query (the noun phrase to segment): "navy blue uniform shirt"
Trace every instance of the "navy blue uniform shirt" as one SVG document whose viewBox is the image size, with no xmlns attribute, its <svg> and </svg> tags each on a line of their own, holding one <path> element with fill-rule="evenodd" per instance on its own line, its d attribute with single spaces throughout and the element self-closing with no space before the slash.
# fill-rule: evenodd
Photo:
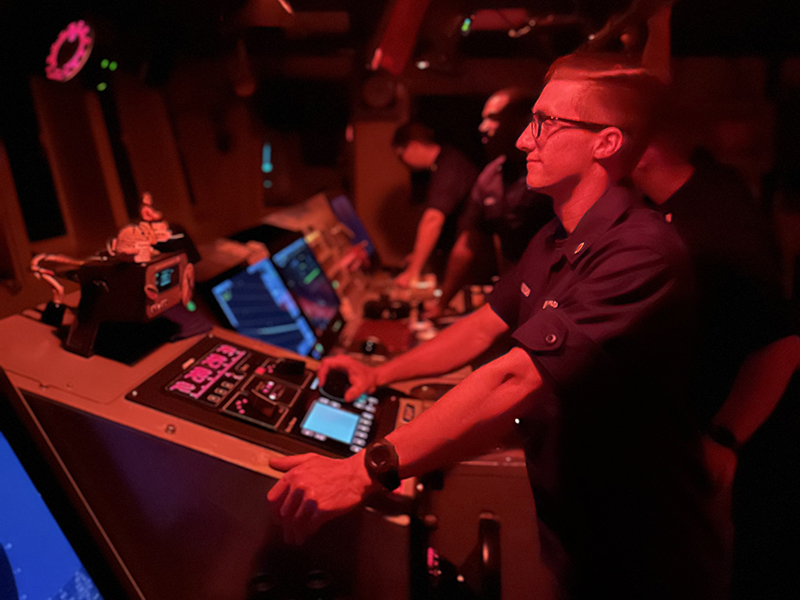
<svg viewBox="0 0 800 600">
<path fill-rule="evenodd" d="M 688 181 L 663 204 L 655 207 L 667 217 L 686 244 L 696 272 L 700 324 L 699 357 L 694 388 L 696 407 L 701 418 L 709 422 L 727 397 L 739 368 L 749 354 L 791 333 L 779 283 L 777 244 L 767 215 L 763 214 L 741 176 L 733 169 L 717 162 L 705 152 L 699 152 L 693 161 L 695 171 Z"/>
<path fill-rule="evenodd" d="M 438 276 L 443 276 L 447 258 L 457 238 L 459 231 L 459 223 L 472 187 L 480 171 L 464 153 L 449 145 L 443 145 L 431 171 L 427 194 L 426 208 L 433 208 L 443 212 L 446 218 L 433 254 L 430 259 Z"/>
<path fill-rule="evenodd" d="M 529 189 L 526 184 L 524 163 L 520 168 L 516 162 L 511 162 L 503 155 L 490 162 L 481 172 L 472 189 L 462 220 L 461 230 L 471 228 L 490 236 L 496 234 L 499 238 L 502 257 L 506 265 L 516 264 L 534 235 L 554 217 L 551 197 Z"/>
<path fill-rule="evenodd" d="M 521 424 L 539 518 L 560 542 L 569 561 L 558 567 L 568 574 L 567 584 L 575 598 L 711 599 L 720 597 L 721 551 L 706 503 L 710 493 L 699 450 L 699 430 L 687 403 L 686 388 L 694 324 L 691 273 L 686 250 L 675 231 L 659 214 L 645 207 L 628 189 L 613 187 L 589 209 L 569 236 L 556 219 L 535 236 L 516 268 L 500 280 L 488 300 L 493 310 L 509 325 L 514 342 L 526 350 L 554 394 L 540 399 Z M 548 545 L 543 543 L 543 555 L 547 561 Z"/>
<path fill-rule="evenodd" d="M 478 168 L 474 164 L 464 153 L 449 145 L 443 145 L 431 173 L 426 205 L 427 208 L 436 208 L 448 216 L 460 213 L 479 172 Z"/>
</svg>

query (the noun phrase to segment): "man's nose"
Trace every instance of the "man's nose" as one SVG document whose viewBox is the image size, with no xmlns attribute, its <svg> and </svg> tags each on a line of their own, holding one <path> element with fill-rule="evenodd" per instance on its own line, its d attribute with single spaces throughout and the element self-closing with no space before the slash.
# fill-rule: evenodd
<svg viewBox="0 0 800 600">
<path fill-rule="evenodd" d="M 518 138 L 516 142 L 516 148 L 524 152 L 528 152 L 534 148 L 535 141 L 530 132 L 530 127 L 525 127 Z"/>
</svg>

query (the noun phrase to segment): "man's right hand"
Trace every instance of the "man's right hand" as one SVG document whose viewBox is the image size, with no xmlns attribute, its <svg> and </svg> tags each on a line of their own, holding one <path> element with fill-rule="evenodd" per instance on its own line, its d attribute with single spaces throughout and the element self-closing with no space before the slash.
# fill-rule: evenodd
<svg viewBox="0 0 800 600">
<path fill-rule="evenodd" d="M 393 278 L 393 285 L 398 288 L 405 289 L 412 287 L 419 279 L 419 273 L 414 270 L 408 268 Z"/>
<path fill-rule="evenodd" d="M 379 384 L 377 371 L 374 367 L 370 367 L 359 361 L 349 356 L 342 355 L 325 358 L 322 360 L 318 373 L 321 385 L 324 385 L 328 372 L 332 370 L 341 370 L 346 371 L 351 385 L 345 393 L 344 398 L 348 402 L 356 400 L 362 393 L 373 393 Z"/>
</svg>

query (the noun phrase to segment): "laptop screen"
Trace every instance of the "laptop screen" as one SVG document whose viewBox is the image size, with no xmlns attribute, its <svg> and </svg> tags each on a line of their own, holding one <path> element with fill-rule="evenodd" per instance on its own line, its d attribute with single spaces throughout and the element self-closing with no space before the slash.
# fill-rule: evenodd
<svg viewBox="0 0 800 600">
<path fill-rule="evenodd" d="M 254 240 L 265 245 L 271 256 L 272 265 L 277 269 L 281 279 L 298 306 L 315 339 L 313 346 L 308 350 L 311 337 L 305 332 L 303 351 L 293 348 L 289 348 L 302 355 L 319 359 L 337 343 L 344 321 L 340 313 L 340 299 L 335 289 L 301 233 L 266 224 L 262 224 L 230 236 L 234 240 L 244 243 Z M 277 345 L 282 344 L 269 340 L 264 340 Z"/>
<path fill-rule="evenodd" d="M 319 338 L 327 330 L 339 313 L 340 303 L 339 297 L 304 239 L 300 238 L 272 254 L 272 259 L 287 286 L 296 297 L 301 309 L 311 323 Z"/>
<path fill-rule="evenodd" d="M 317 342 L 317 337 L 307 319 L 297 304 L 270 260 L 266 258 L 244 268 L 240 267 L 215 279 L 210 288 L 214 306 L 231 328 L 243 335 L 269 343 L 305 356 L 311 355 Z"/>
</svg>

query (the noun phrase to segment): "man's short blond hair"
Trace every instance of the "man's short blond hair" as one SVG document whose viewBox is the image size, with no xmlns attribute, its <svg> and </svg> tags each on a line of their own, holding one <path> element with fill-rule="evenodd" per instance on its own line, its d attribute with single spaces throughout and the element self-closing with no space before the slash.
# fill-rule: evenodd
<svg viewBox="0 0 800 600">
<path fill-rule="evenodd" d="M 643 153 L 651 136 L 656 115 L 663 109 L 666 87 L 662 80 L 625 56 L 608 53 L 576 53 L 556 59 L 545 76 L 545 83 L 558 80 L 585 82 L 585 91 L 575 102 L 582 120 L 599 123 L 605 123 L 618 127 L 624 134 L 625 142 L 619 154 L 620 167 L 624 174 L 630 173 Z"/>
</svg>

